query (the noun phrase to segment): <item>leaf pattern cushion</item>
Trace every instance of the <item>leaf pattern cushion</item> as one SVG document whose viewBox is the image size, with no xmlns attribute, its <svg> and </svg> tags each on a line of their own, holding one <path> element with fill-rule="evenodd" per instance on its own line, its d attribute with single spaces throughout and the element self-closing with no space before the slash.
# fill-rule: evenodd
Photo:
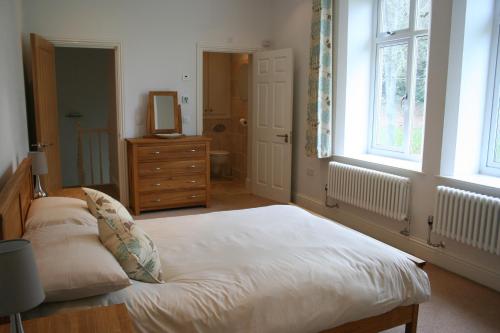
<svg viewBox="0 0 500 333">
<path fill-rule="evenodd" d="M 158 251 L 154 243 L 144 231 L 132 220 L 124 220 L 119 215 L 106 212 L 102 212 L 98 219 L 99 238 L 105 246 L 115 257 L 129 277 L 135 280 L 152 283 L 163 283 L 161 265 Z"/>
<path fill-rule="evenodd" d="M 119 215 L 122 219 L 134 221 L 132 217 L 128 211 L 121 203 L 110 196 L 97 190 L 92 189 L 88 188 L 83 188 L 88 207 L 91 213 L 97 218 L 99 217 L 101 211 L 103 211 Z"/>
<path fill-rule="evenodd" d="M 159 256 L 156 246 L 146 233 L 135 223 L 132 217 L 125 207 L 119 202 L 111 197 L 99 191 L 87 188 L 83 188 L 86 195 L 86 199 L 88 207 L 92 214 L 97 217 L 99 237 L 104 246 L 110 251 L 120 264 L 129 277 L 135 280 L 153 283 L 163 283 L 161 267 Z"/>
</svg>

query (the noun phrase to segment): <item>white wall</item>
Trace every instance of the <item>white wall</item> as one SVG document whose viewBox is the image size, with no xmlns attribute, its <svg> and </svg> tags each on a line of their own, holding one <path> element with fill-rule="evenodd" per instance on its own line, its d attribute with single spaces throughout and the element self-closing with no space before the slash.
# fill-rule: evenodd
<svg viewBox="0 0 500 333">
<path fill-rule="evenodd" d="M 2 0 L 0 3 L 0 144 L 0 189 L 4 185 L 10 175 L 26 155 L 28 148 L 28 139 L 26 119 L 26 113 L 21 45 L 21 29 L 22 15 L 20 5 L 20 1 L 12 0 Z"/>
<path fill-rule="evenodd" d="M 124 84 L 124 136 L 129 137 L 143 135 L 145 131 L 146 99 L 149 90 L 177 90 L 180 96 L 190 96 L 190 103 L 181 107 L 184 120 L 183 129 L 186 134 L 196 134 L 196 43 L 200 41 L 260 46 L 262 40 L 269 39 L 270 35 L 271 17 L 268 0 L 184 0 L 180 1 L 170 0 L 159 1 L 155 0 L 140 1 L 132 0 L 91 0 L 87 1 L 65 0 L 23 0 L 24 17 L 24 33 L 34 32 L 48 38 L 61 38 L 118 41 L 123 45 L 122 65 Z M 182 76 L 185 72 L 193 77 L 190 81 L 182 81 Z"/>
<path fill-rule="evenodd" d="M 413 220 L 410 239 L 400 235 L 399 231 L 403 229 L 404 225 L 342 204 L 340 209 L 329 209 L 324 207 L 324 188 L 327 178 L 328 161 L 305 157 L 305 142 L 307 99 L 307 78 L 308 72 L 311 7 L 311 0 L 275 0 L 273 11 L 275 15 L 273 39 L 277 47 L 292 47 L 295 55 L 294 124 L 294 154 L 293 187 L 296 202 L 302 205 L 412 253 L 448 269 L 500 290 L 500 261 L 498 256 L 494 256 L 467 246 L 445 239 L 447 246 L 446 250 L 437 250 L 425 245 L 427 234 L 427 216 L 433 214 L 435 186 L 439 184 L 459 187 L 492 195 L 500 195 L 499 191 L 490 188 L 461 183 L 439 177 L 441 156 L 441 147 L 445 104 L 447 71 L 452 5 L 452 0 L 434 1 L 432 34 L 431 39 L 425 141 L 422 172 L 415 172 L 339 157 L 334 159 L 357 165 L 410 177 L 412 181 L 412 192 L 411 213 Z M 359 29 L 371 30 L 371 22 L 364 20 L 356 23 Z M 434 241 L 440 240 L 434 235 Z"/>
</svg>

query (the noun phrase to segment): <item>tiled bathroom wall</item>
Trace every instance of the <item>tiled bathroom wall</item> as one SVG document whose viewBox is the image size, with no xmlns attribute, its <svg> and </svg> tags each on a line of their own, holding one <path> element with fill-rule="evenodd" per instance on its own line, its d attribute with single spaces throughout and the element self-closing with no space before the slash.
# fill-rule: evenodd
<svg viewBox="0 0 500 333">
<path fill-rule="evenodd" d="M 211 146 L 211 150 L 222 150 L 231 151 L 230 147 L 229 136 L 229 131 L 231 127 L 231 119 L 216 119 L 212 118 L 208 119 L 204 118 L 203 121 L 203 135 L 212 138 Z M 218 132 L 214 131 L 215 126 L 219 124 L 223 124 L 225 128 L 223 132 Z"/>
<path fill-rule="evenodd" d="M 248 54 L 232 54 L 231 59 L 231 115 L 229 119 L 204 119 L 203 134 L 212 138 L 211 150 L 225 150 L 230 152 L 230 176 L 235 180 L 244 182 L 247 176 L 247 149 L 248 127 L 242 125 L 240 120 L 244 119 L 248 120 L 248 94 L 244 92 L 246 86 L 246 92 L 248 92 L 248 77 L 247 73 L 249 60 Z M 223 132 L 214 131 L 214 129 L 219 123 L 225 127 Z"/>
</svg>

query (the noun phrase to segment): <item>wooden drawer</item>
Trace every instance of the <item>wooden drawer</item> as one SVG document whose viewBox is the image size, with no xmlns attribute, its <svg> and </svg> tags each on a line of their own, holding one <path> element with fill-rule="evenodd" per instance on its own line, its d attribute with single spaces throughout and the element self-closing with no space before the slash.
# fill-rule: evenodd
<svg viewBox="0 0 500 333">
<path fill-rule="evenodd" d="M 206 188 L 206 174 L 200 174 L 198 175 L 188 175 L 167 177 L 149 178 L 144 178 L 139 180 L 139 191 L 142 192 L 165 190 L 193 189 L 196 188 Z"/>
<path fill-rule="evenodd" d="M 156 162 L 139 163 L 138 173 L 140 177 L 146 177 L 150 176 L 159 177 L 170 177 L 174 176 L 187 175 L 204 174 L 206 173 L 207 165 L 205 160 L 188 160 L 184 161 Z"/>
<path fill-rule="evenodd" d="M 176 145 L 154 146 L 139 146 L 137 150 L 138 162 L 148 161 L 159 161 L 182 160 L 189 160 L 202 159 L 206 158 L 206 144 L 193 144 L 189 145 Z"/>
<path fill-rule="evenodd" d="M 132 211 L 135 215 L 139 215 L 142 211 L 155 210 L 201 205 L 208 206 L 210 198 L 210 163 L 208 155 L 211 139 L 203 136 L 185 136 L 176 139 L 142 138 L 127 139 L 127 147 L 129 170 L 129 200 Z"/>
<path fill-rule="evenodd" d="M 165 208 L 183 206 L 200 204 L 204 204 L 206 200 L 206 190 L 190 190 L 188 191 L 161 191 L 149 193 L 142 194 L 140 197 L 140 203 L 141 209 L 146 209 Z"/>
</svg>

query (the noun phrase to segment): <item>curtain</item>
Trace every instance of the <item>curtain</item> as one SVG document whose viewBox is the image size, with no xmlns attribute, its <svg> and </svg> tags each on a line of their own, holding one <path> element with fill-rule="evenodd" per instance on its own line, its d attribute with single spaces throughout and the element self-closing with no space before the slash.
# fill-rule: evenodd
<svg viewBox="0 0 500 333">
<path fill-rule="evenodd" d="M 333 0 L 313 0 L 313 12 L 311 28 L 311 44 L 310 55 L 309 94 L 307 114 L 306 150 L 307 156 L 322 158 L 333 156 L 332 145 L 332 132 L 333 102 L 332 98 L 333 72 L 332 22 L 333 16 Z"/>
</svg>

